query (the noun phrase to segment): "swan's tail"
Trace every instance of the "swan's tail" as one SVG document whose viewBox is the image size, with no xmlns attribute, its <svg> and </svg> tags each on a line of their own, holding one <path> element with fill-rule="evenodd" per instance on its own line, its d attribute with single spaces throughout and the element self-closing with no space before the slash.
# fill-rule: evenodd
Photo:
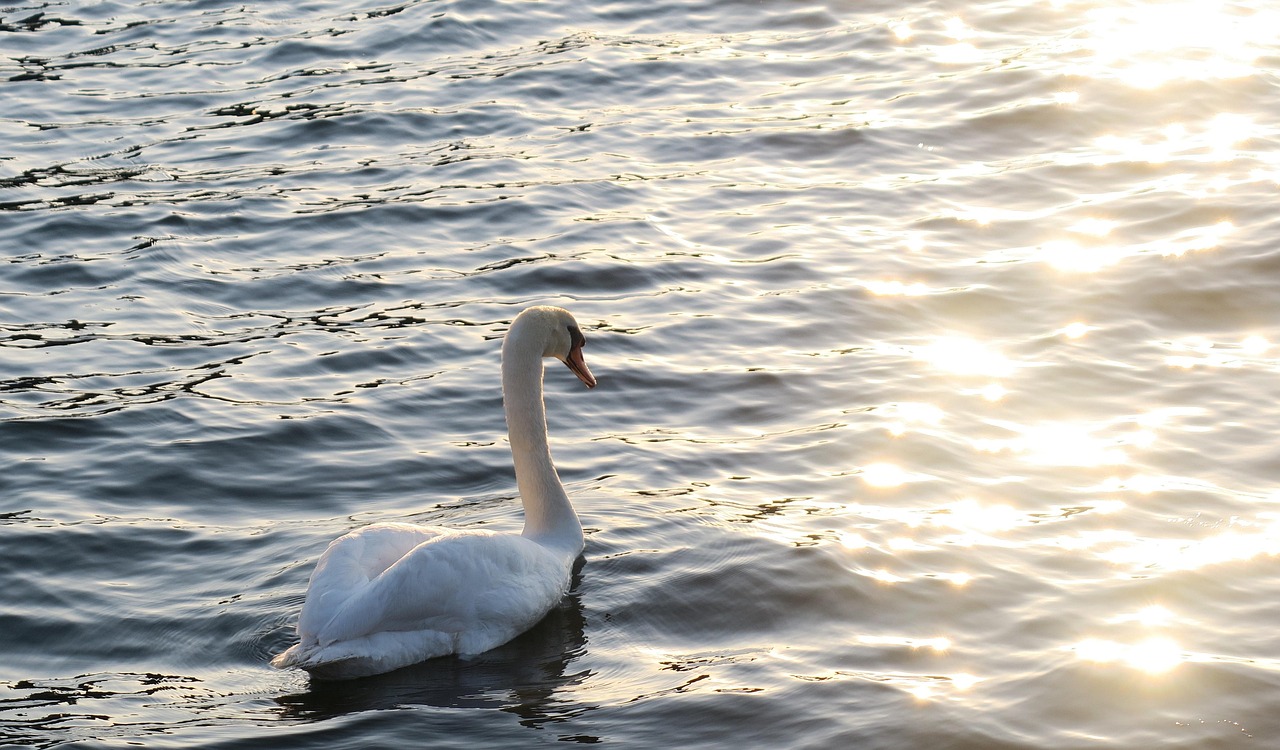
<svg viewBox="0 0 1280 750">
<path fill-rule="evenodd" d="M 333 654 L 331 649 L 323 649 L 316 643 L 308 644 L 304 642 L 296 644 L 273 658 L 270 663 L 277 669 L 299 668 L 307 671 L 314 677 L 321 679 L 342 679 L 370 674 L 367 668 L 361 668 L 356 658 L 350 654 Z M 353 668 L 352 662 L 357 662 Z"/>
<path fill-rule="evenodd" d="M 314 679 L 346 679 L 383 673 L 427 659 L 457 652 L 457 643 L 453 634 L 425 630 L 417 631 L 377 633 L 348 641 L 323 645 L 312 639 L 296 644 L 273 658 L 270 664 L 279 669 L 300 668 L 310 673 Z"/>
<path fill-rule="evenodd" d="M 270 664 L 277 669 L 286 669 L 292 667 L 298 666 L 306 660 L 303 650 L 303 643 L 298 643 L 289 648 L 285 651 L 277 655 L 271 660 Z"/>
</svg>

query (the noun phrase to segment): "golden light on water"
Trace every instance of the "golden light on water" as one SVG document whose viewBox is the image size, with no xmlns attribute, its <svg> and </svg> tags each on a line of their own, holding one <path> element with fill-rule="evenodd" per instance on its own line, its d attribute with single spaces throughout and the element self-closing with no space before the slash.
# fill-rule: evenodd
<svg viewBox="0 0 1280 750">
<path fill-rule="evenodd" d="M 1085 45 L 1093 54 L 1072 72 L 1093 77 L 1116 77 L 1124 83 L 1137 88 L 1152 89 L 1176 79 L 1200 80 L 1237 78 L 1253 74 L 1258 56 L 1280 35 L 1280 13 L 1268 10 L 1251 13 L 1234 12 L 1228 5 L 1217 0 L 1183 0 L 1098 8 L 1089 12 Z"/>
<path fill-rule="evenodd" d="M 1188 253 L 1213 250 L 1221 246 L 1227 237 L 1235 231 L 1235 225 L 1226 219 L 1210 225 L 1187 228 L 1169 237 L 1146 243 L 1089 245 L 1073 239 L 1057 239 L 1046 242 L 1034 250 L 1033 257 L 1049 264 L 1059 271 L 1081 273 L 1097 272 L 1132 257 L 1143 256 L 1180 257 Z"/>
<path fill-rule="evenodd" d="M 974 576 L 955 563 L 923 564 L 941 549 L 1028 543 L 1068 550 L 1091 562 L 1102 577 L 1139 578 L 1158 570 L 1193 570 L 1280 555 L 1280 521 L 1226 522 L 1220 528 L 1129 526 L 1144 513 L 1160 513 L 1168 492 L 1228 492 L 1179 477 L 1138 475 L 1100 480 L 1109 473 L 1128 474 L 1161 457 L 1146 452 L 1154 446 L 1178 449 L 1180 432 L 1200 429 L 1207 419 L 1179 426 L 1176 411 L 1090 419 L 1057 410 L 1018 415 L 1039 385 L 1026 371 L 1042 364 L 1027 348 L 1001 350 L 1006 339 L 944 334 L 978 330 L 960 327 L 908 345 L 881 348 L 963 383 L 958 392 L 992 404 L 960 403 L 932 393 L 906 396 L 939 404 L 885 404 L 875 412 L 903 453 L 973 416 L 983 424 L 971 444 L 995 465 L 1006 460 L 1085 476 L 1085 521 L 1058 537 L 1027 542 L 1032 525 L 1054 517 L 1020 496 L 1015 507 L 977 488 L 962 490 L 977 495 L 905 510 L 892 503 L 856 512 L 902 524 L 882 533 L 872 532 L 864 517 L 835 537 L 852 559 L 869 561 L 856 572 L 882 584 L 932 585 L 930 592 L 969 597 Z M 1207 0 L 1179 0 L 1094 9 L 1082 33 L 1061 43 L 1068 49 L 1065 90 L 1022 101 L 1027 107 L 1088 110 L 1100 79 L 1149 90 L 1186 81 L 1212 81 L 1258 74 L 1259 59 L 1280 37 L 1280 11 L 1253 12 Z M 1055 283 L 1090 283 L 1071 274 L 1120 273 L 1133 267 L 1195 266 L 1203 254 L 1228 250 L 1237 233 L 1246 233 L 1249 214 L 1195 212 L 1157 225 L 1127 210 L 1116 198 L 1101 192 L 1064 209 L 1029 208 L 1030 204 L 982 206 L 955 203 L 946 218 L 967 224 L 961 229 L 991 237 L 1009 224 L 1016 246 L 990 253 L 989 260 L 1039 262 L 1057 272 Z M 1248 182 L 1280 182 L 1280 163 L 1260 154 L 1280 130 L 1264 118 L 1238 112 L 1191 109 L 1126 130 L 1086 132 L 1075 150 L 1055 156 L 1059 164 L 1104 173 L 1136 174 L 1144 193 L 1220 201 L 1226 192 Z M 1159 677 L 1202 657 L 1182 649 L 1176 614 L 1162 604 L 1138 602 L 1068 649 L 1079 661 Z M 984 23 L 934 16 L 888 23 L 888 28 L 903 46 L 920 43 L 922 55 L 950 66 L 992 62 L 1000 42 Z M 1206 338 L 1162 339 L 1168 367 L 1280 369 L 1274 344 L 1260 331 Z M 1093 321 L 1060 317 L 1048 329 L 1058 353 L 1085 355 L 1111 343 L 1119 329 L 1094 309 L 1075 308 Z M 930 286 L 898 271 L 857 281 L 867 293 L 892 304 L 921 308 L 959 289 L 929 276 Z M 901 498 L 891 490 L 934 477 L 913 471 L 934 471 L 914 453 L 909 461 L 870 463 L 856 470 L 867 496 Z M 889 680 L 915 700 L 932 701 L 970 688 L 980 680 L 971 675 L 935 673 Z M 866 636 L 863 644 L 945 653 L 952 647 L 948 639 Z M 926 249 L 925 234 L 899 235 L 897 251 L 920 252 Z M 1026 480 L 1002 464 L 993 484 Z M 1097 518 L 1129 508 L 1114 492 L 1132 503 L 1132 517 Z M 1004 382 L 1019 393 L 1015 403 L 997 404 L 1009 394 Z M 1062 0 L 1073 12 L 1084 3 Z"/>
<path fill-rule="evenodd" d="M 1163 477 L 1144 475 L 1135 475 L 1126 478 L 1116 477 L 1107 478 L 1097 489 L 1102 492 L 1111 492 L 1130 491 L 1145 495 L 1160 490 L 1178 486 Z"/>
<path fill-rule="evenodd" d="M 906 552 L 920 550 L 927 550 L 929 548 L 919 544 L 913 539 L 909 537 L 895 537 L 888 540 L 887 548 L 895 552 Z"/>
<path fill-rule="evenodd" d="M 1074 322 L 1061 329 L 1061 333 L 1069 339 L 1078 339 L 1084 336 L 1092 327 L 1082 322 Z"/>
<path fill-rule="evenodd" d="M 1280 521 L 1273 520 L 1257 530 L 1235 528 L 1199 539 L 1173 538 L 1132 538 L 1098 553 L 1101 558 L 1113 564 L 1139 569 L 1194 570 L 1214 565 L 1247 561 L 1259 557 L 1280 555 Z"/>
<path fill-rule="evenodd" d="M 1009 452 L 1020 456 L 1027 462 L 1040 465 L 1093 467 L 1126 463 L 1129 458 L 1128 447 L 1147 448 L 1156 441 L 1156 434 L 1147 428 L 1108 436 L 1099 436 L 1100 426 L 1088 423 L 1055 422 L 1028 426 L 1006 423 L 1001 424 L 1017 435 L 1008 439 L 978 439 L 973 443 L 978 450 L 994 453 Z"/>
<path fill-rule="evenodd" d="M 1125 248 L 1106 246 L 1085 247 L 1073 240 L 1053 240 L 1042 246 L 1040 254 L 1043 259 L 1058 270 L 1074 272 L 1095 272 L 1114 264 L 1127 255 Z"/>
<path fill-rule="evenodd" d="M 863 467 L 861 475 L 864 482 L 874 487 L 886 488 L 897 487 L 910 481 L 911 475 L 899 466 L 890 463 L 878 462 Z"/>
<path fill-rule="evenodd" d="M 939 697 L 939 691 L 948 686 L 959 692 L 967 691 L 982 680 L 970 673 L 958 673 L 953 675 L 943 676 L 932 676 L 923 681 L 910 687 L 908 691 L 917 701 L 929 701 Z"/>
<path fill-rule="evenodd" d="M 890 434 L 896 437 L 903 435 L 913 429 L 924 427 L 936 427 L 940 425 L 945 415 L 941 409 L 931 404 L 906 402 L 887 406 L 884 410 L 891 419 L 884 425 Z"/>
<path fill-rule="evenodd" d="M 877 296 L 922 296 L 934 291 L 920 282 L 906 283 L 896 280 L 877 280 L 862 282 L 863 287 Z"/>
<path fill-rule="evenodd" d="M 1154 636 L 1132 644 L 1097 638 L 1090 638 L 1075 644 L 1072 648 L 1078 658 L 1085 661 L 1105 664 L 1110 663 L 1121 663 L 1151 675 L 1157 675 L 1167 672 L 1185 661 L 1184 653 L 1177 643 L 1168 637 Z"/>
<path fill-rule="evenodd" d="M 1181 648 L 1172 639 L 1164 637 L 1153 637 L 1140 642 L 1130 647 L 1124 657 L 1126 663 L 1144 672 L 1151 674 L 1158 674 L 1169 671 L 1184 661 Z"/>
<path fill-rule="evenodd" d="M 894 685 L 918 700 L 924 701 L 947 697 L 949 692 L 963 692 L 969 690 L 983 680 L 967 671 L 948 674 L 944 672 L 916 673 L 900 673 L 891 675 L 877 674 L 872 678 L 878 682 Z M 856 640 L 861 645 L 893 649 L 907 648 L 913 651 L 922 651 L 940 657 L 947 654 L 953 646 L 951 639 L 942 636 L 925 638 L 884 635 L 859 635 Z"/>
<path fill-rule="evenodd" d="M 1235 227 L 1231 221 L 1222 220 L 1213 225 L 1193 228 L 1181 232 L 1169 241 L 1169 247 L 1161 252 L 1164 256 L 1180 256 L 1190 251 L 1212 250 L 1218 247 L 1226 237 L 1234 231 Z"/>
<path fill-rule="evenodd" d="M 985 425 L 972 447 L 1039 467 L 1065 467 L 1074 476 L 1083 469 L 1142 465 L 1145 451 L 1164 439 L 1179 445 L 1174 413 L 1076 421 L 1070 414 L 1042 413 L 1062 420 L 1026 424 L 996 421 L 994 415 L 1009 415 L 1036 392 L 1026 369 L 1041 364 L 1023 350 L 1001 351 L 1001 340 L 947 334 L 881 350 L 920 363 L 937 373 L 967 379 L 959 392 L 992 404 L 887 404 L 875 410 L 883 427 L 894 438 L 923 432 L 925 439 L 966 418 L 966 408 L 982 407 Z M 1024 100 L 1028 108 L 1092 106 L 1099 79 L 1148 90 L 1178 82 L 1217 80 L 1256 75 L 1263 55 L 1280 39 L 1280 11 L 1254 11 L 1207 0 L 1135 3 L 1086 12 L 1088 24 L 1062 43 L 1069 89 Z M 948 217 L 992 237 L 999 225 L 1045 227 L 1044 233 L 992 254 L 1000 261 L 1032 259 L 1064 274 L 1054 279 L 1068 284 L 1078 280 L 1068 275 L 1116 272 L 1117 265 L 1194 265 L 1199 254 L 1227 249 L 1248 214 L 1196 213 L 1190 221 L 1171 221 L 1155 227 L 1104 193 L 1059 212 L 1025 205 L 978 206 L 954 203 Z M 1083 134 L 1078 149 L 1055 156 L 1064 165 L 1103 173 L 1138 173 L 1143 192 L 1215 199 L 1243 182 L 1280 182 L 1280 165 L 1258 152 L 1275 139 L 1276 127 L 1264 118 L 1228 111 L 1171 110 L 1170 119 L 1149 121 L 1143 127 Z M 1197 532 L 1155 530 L 1180 537 L 1158 538 L 1129 529 L 1124 519 L 1097 520 L 1097 514 L 1115 513 L 1130 507 L 1106 493 L 1124 494 L 1137 511 L 1146 512 L 1165 498 L 1158 491 L 1221 492 L 1221 487 L 1191 485 L 1185 478 L 1136 474 L 1088 487 L 1088 517 L 1092 523 L 1042 543 L 1087 555 L 1105 576 L 1110 565 L 1119 577 L 1148 575 L 1153 569 L 1190 570 L 1280 555 L 1280 524 L 1262 520 Z M 998 498 L 963 498 L 906 511 L 888 502 L 871 513 L 904 525 L 882 534 L 868 529 L 863 518 L 854 529 L 835 534 L 840 547 L 871 560 L 925 558 L 937 551 L 939 537 L 950 545 L 1006 544 L 1047 515 L 1000 502 Z M 1134 610 L 1105 621 L 1111 630 L 1067 647 L 1081 661 L 1160 676 L 1197 657 L 1177 642 L 1176 615 L 1162 604 L 1135 605 Z M 938 15 L 886 23 L 902 47 L 918 44 L 924 56 L 949 66 L 994 62 L 1001 41 L 982 22 Z M 1192 337 L 1160 344 L 1167 366 L 1278 369 L 1274 345 L 1266 336 L 1243 331 L 1216 341 Z M 946 588 L 968 586 L 975 579 L 961 565 L 928 566 L 928 572 L 905 572 L 879 561 L 858 573 L 883 584 L 933 582 L 936 590 L 959 596 L 970 593 Z M 871 296 L 920 300 L 885 300 L 887 304 L 923 306 L 955 290 L 890 273 L 856 282 Z M 923 462 L 871 462 L 856 471 L 868 495 L 900 497 L 891 490 L 932 478 Z M 897 685 L 922 702 L 967 689 L 979 680 L 966 674 L 903 675 Z M 1110 325 L 1066 318 L 1054 323 L 1054 345 L 1082 352 L 1110 342 L 1089 337 Z M 945 639 L 864 636 L 865 644 L 947 652 L 951 644 Z M 899 251 L 918 253 L 927 249 L 925 233 L 898 234 Z M 1016 404 L 995 405 L 1009 394 L 1001 380 L 1022 396 Z M 1055 4 L 1074 13 L 1084 3 L 1063 0 Z M 911 450 L 920 435 L 894 443 L 901 450 Z"/>
<path fill-rule="evenodd" d="M 1148 628 L 1163 627 L 1172 623 L 1174 619 L 1173 613 L 1163 605 L 1154 604 L 1147 606 L 1132 614 L 1123 615 L 1113 619 L 1112 622 L 1117 624 L 1130 623 L 1136 623 Z"/>
<path fill-rule="evenodd" d="M 1108 235 L 1114 228 L 1118 222 L 1095 218 L 1088 218 L 1066 228 L 1067 231 L 1077 233 L 1090 235 L 1096 237 L 1103 237 Z"/>
<path fill-rule="evenodd" d="M 1200 337 L 1189 337 L 1173 341 L 1168 347 L 1179 353 L 1166 356 L 1165 361 L 1168 366 L 1188 369 L 1199 367 L 1209 367 L 1235 369 L 1254 363 L 1268 352 L 1272 345 L 1265 337 L 1250 334 L 1237 343 L 1225 342 L 1216 342 Z"/>
<path fill-rule="evenodd" d="M 1144 162 L 1150 164 L 1165 164 L 1174 161 L 1212 163 L 1227 161 L 1237 156 L 1236 146 L 1252 138 L 1263 136 L 1266 132 L 1249 117 L 1230 113 L 1220 113 L 1203 125 L 1193 129 L 1180 123 L 1166 125 L 1158 137 L 1121 136 L 1112 134 L 1099 137 L 1093 142 L 1097 150 L 1091 161 L 1098 166 L 1121 162 Z"/>
<path fill-rule="evenodd" d="M 979 63 L 986 59 L 987 54 L 970 42 L 959 42 L 934 48 L 933 57 L 936 62 L 944 64 L 961 65 Z"/>
<path fill-rule="evenodd" d="M 909 579 L 890 572 L 889 570 L 880 569 L 868 572 L 868 576 L 881 583 L 890 584 L 896 584 L 908 582 Z"/>
<path fill-rule="evenodd" d="M 932 343 L 915 350 L 915 357 L 942 371 L 958 375 L 978 375 L 990 377 L 1004 377 L 1012 373 L 1017 367 L 1017 363 L 1007 358 L 991 346 L 970 338 L 954 337 L 940 337 Z"/>
<path fill-rule="evenodd" d="M 892 636 L 862 635 L 857 638 L 859 643 L 868 645 L 908 647 L 912 649 L 929 649 L 936 652 L 943 652 L 951 648 L 951 640 L 945 637 L 916 638 L 912 637 Z"/>
<path fill-rule="evenodd" d="M 986 59 L 987 53 L 969 41 L 979 36 L 979 32 L 971 27 L 960 18 L 952 16 L 946 19 L 942 25 L 942 33 L 954 41 L 948 44 L 927 47 L 934 60 L 940 63 L 960 65 L 978 63 Z"/>
<path fill-rule="evenodd" d="M 976 34 L 975 30 L 968 26 L 963 20 L 958 17 L 950 17 L 944 24 L 944 29 L 946 34 L 954 39 L 959 40 L 967 39 L 972 37 Z"/>
<path fill-rule="evenodd" d="M 960 205 L 951 214 L 957 221 L 972 222 L 980 226 L 987 226 L 995 222 L 1012 222 L 1028 220 L 1033 220 L 1041 216 L 1044 212 L 1025 211 L 1002 207 L 967 205 Z"/>
<path fill-rule="evenodd" d="M 1002 385 L 998 383 L 990 383 L 981 390 L 981 394 L 984 399 L 988 401 L 995 402 L 1001 400 L 1007 393 L 1007 389 Z"/>
<path fill-rule="evenodd" d="M 949 505 L 929 517 L 933 525 L 961 531 L 992 533 L 1004 531 L 1014 528 L 1023 522 L 1023 514 L 1008 505 L 998 504 L 983 504 L 972 498 L 964 498 Z"/>
<path fill-rule="evenodd" d="M 1271 344 L 1264 337 L 1255 335 L 1248 337 L 1241 342 L 1241 350 L 1246 354 L 1252 356 L 1258 356 L 1263 354 L 1270 348 Z"/>
</svg>

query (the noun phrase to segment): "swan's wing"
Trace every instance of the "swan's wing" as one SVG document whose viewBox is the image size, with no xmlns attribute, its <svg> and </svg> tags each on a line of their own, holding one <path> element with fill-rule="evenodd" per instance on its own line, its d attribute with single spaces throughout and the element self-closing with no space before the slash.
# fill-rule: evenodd
<svg viewBox="0 0 1280 750">
<path fill-rule="evenodd" d="M 333 541 L 322 555 L 310 579 L 305 602 L 299 619 L 298 632 L 304 639 L 314 634 L 340 610 L 344 602 L 356 591 L 381 574 L 417 546 L 445 532 L 443 528 L 397 523 L 381 523 L 357 529 Z"/>
<path fill-rule="evenodd" d="M 508 638 L 531 626 L 562 597 L 569 585 L 569 570 L 553 553 L 518 535 L 471 532 L 438 535 L 418 545 L 373 580 L 355 588 L 327 622 L 317 628 L 314 635 L 321 646 L 378 632 L 430 630 L 453 634 L 462 639 L 454 650 L 470 652 L 469 643 L 484 642 L 500 634 Z"/>
</svg>

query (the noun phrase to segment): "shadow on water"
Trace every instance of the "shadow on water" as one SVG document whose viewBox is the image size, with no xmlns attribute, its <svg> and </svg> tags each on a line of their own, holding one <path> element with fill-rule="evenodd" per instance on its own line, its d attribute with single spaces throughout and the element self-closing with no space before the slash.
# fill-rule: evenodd
<svg viewBox="0 0 1280 750">
<path fill-rule="evenodd" d="M 275 699 L 285 719 L 322 720 L 358 712 L 413 706 L 502 710 L 517 715 L 524 726 L 535 727 L 585 712 L 589 707 L 560 700 L 555 695 L 590 678 L 590 671 L 572 672 L 571 665 L 585 652 L 587 640 L 581 599 L 577 591 L 580 578 L 581 558 L 575 572 L 571 593 L 537 625 L 505 645 L 471 658 L 443 657 L 412 665 L 386 674 L 345 681 L 311 680 L 305 692 L 284 695 Z"/>
</svg>

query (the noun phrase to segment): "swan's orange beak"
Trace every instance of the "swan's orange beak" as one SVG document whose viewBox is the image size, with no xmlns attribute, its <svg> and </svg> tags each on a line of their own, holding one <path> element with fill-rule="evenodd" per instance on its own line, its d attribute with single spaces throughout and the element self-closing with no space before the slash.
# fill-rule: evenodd
<svg viewBox="0 0 1280 750">
<path fill-rule="evenodd" d="M 580 343 L 576 343 L 564 361 L 570 370 L 589 388 L 594 388 L 597 382 L 587 366 L 583 357 L 582 346 Z"/>
</svg>

